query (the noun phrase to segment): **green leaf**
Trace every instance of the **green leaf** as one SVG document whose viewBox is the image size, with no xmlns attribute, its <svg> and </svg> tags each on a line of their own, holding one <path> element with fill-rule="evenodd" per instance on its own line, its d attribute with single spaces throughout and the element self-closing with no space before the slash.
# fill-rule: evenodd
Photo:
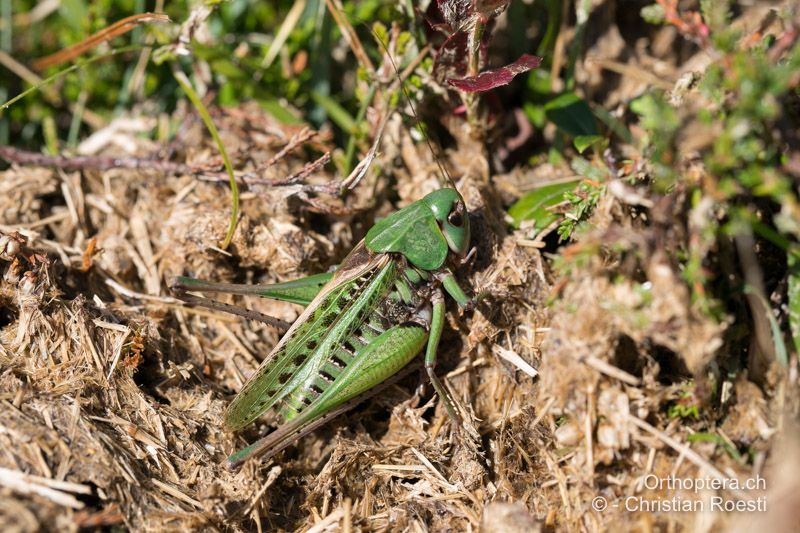
<svg viewBox="0 0 800 533">
<path fill-rule="evenodd" d="M 669 105 L 662 96 L 648 93 L 632 101 L 629 107 L 635 113 L 641 116 L 641 122 L 645 129 L 655 132 L 671 132 L 679 126 L 680 120 L 675 109 Z"/>
<path fill-rule="evenodd" d="M 543 106 L 528 102 L 524 104 L 523 109 L 527 117 L 532 124 L 538 128 L 541 128 L 545 125 L 546 119 L 545 111 Z"/>
<path fill-rule="evenodd" d="M 627 143 L 633 143 L 633 135 L 625 124 L 621 119 L 615 117 L 605 109 L 601 107 L 597 107 L 593 109 L 594 115 L 614 133 Z"/>
<path fill-rule="evenodd" d="M 545 98 L 552 95 L 550 87 L 551 85 L 551 77 L 548 69 L 539 69 L 532 71 L 528 78 L 528 87 L 532 97 L 533 101 L 538 103 Z M 547 53 L 538 55 L 542 55 L 547 56 Z"/>
<path fill-rule="evenodd" d="M 579 157 L 577 157 L 572 160 L 570 165 L 574 172 L 583 177 L 599 182 L 604 182 L 610 177 L 608 168 L 604 166 L 599 166 L 592 164 L 592 162 L 586 159 Z"/>
<path fill-rule="evenodd" d="M 372 29 L 373 37 L 377 39 L 379 43 L 381 43 L 383 47 L 389 47 L 389 40 L 388 31 L 385 25 L 379 21 L 372 24 Z"/>
<path fill-rule="evenodd" d="M 555 124 L 562 131 L 572 137 L 599 135 L 595 122 L 594 116 L 588 104 L 574 93 L 565 93 L 548 102 L 545 106 L 545 111 L 547 118 Z"/>
<path fill-rule="evenodd" d="M 659 4 L 650 4 L 641 8 L 640 13 L 641 17 L 647 22 L 651 24 L 663 24 L 665 19 L 665 12 L 663 6 Z"/>
<path fill-rule="evenodd" d="M 575 189 L 581 180 L 572 180 L 567 182 L 548 184 L 528 192 L 510 208 L 508 213 L 512 217 L 514 227 L 518 229 L 523 221 L 535 220 L 535 228 L 540 231 L 559 219 L 559 215 L 553 213 L 550 209 L 564 201 L 564 194 Z"/>
<path fill-rule="evenodd" d="M 59 4 L 59 13 L 71 29 L 79 34 L 83 33 L 88 27 L 89 19 L 87 3 L 82 0 L 62 0 Z"/>
<path fill-rule="evenodd" d="M 573 141 L 574 145 L 578 152 L 582 154 L 585 150 L 593 145 L 601 143 L 603 141 L 603 137 L 598 135 L 581 135 L 574 138 Z"/>
</svg>

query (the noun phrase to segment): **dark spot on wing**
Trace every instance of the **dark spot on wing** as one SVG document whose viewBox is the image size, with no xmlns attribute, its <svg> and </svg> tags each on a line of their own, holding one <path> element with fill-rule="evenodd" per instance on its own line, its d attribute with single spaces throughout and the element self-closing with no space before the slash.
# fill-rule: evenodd
<svg viewBox="0 0 800 533">
<path fill-rule="evenodd" d="M 353 356 L 355 356 L 356 352 L 356 350 L 351 341 L 348 339 L 343 343 L 342 348 L 348 353 Z"/>
<path fill-rule="evenodd" d="M 358 341 L 364 343 L 362 344 L 367 344 L 364 341 L 366 340 L 363 334 L 363 330 L 360 326 L 353 334 Z"/>
</svg>

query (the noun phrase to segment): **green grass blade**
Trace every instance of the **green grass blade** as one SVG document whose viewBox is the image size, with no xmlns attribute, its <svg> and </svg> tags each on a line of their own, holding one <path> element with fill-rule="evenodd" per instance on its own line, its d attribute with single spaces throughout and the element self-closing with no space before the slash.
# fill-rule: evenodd
<svg viewBox="0 0 800 533">
<path fill-rule="evenodd" d="M 341 105 L 328 95 L 318 91 L 312 91 L 311 96 L 315 103 L 321 107 L 330 117 L 332 121 L 348 134 L 353 134 L 356 130 L 356 120 Z"/>
<path fill-rule="evenodd" d="M 770 325 L 772 335 L 775 354 L 776 359 L 784 368 L 788 366 L 788 354 L 787 349 L 783 340 L 783 333 L 766 298 L 762 295 L 760 291 L 755 290 L 750 286 L 746 285 L 743 291 L 747 294 L 753 294 L 759 302 L 763 305 L 765 314 Z"/>
<path fill-rule="evenodd" d="M 30 94 L 76 70 L 80 69 L 93 63 L 123 53 L 140 50 L 144 47 L 141 45 L 133 45 L 116 49 L 106 54 L 96 56 L 79 62 L 56 73 L 43 80 L 39 83 L 29 88 L 1 105 L 0 106 L 0 113 Z"/>
<path fill-rule="evenodd" d="M 790 332 L 796 352 L 800 356 L 800 258 L 790 253 L 789 258 L 788 291 L 789 324 Z"/>
<path fill-rule="evenodd" d="M 745 460 L 739 451 L 717 434 L 704 432 L 698 432 L 687 436 L 687 441 L 691 443 L 696 442 L 711 442 L 721 447 L 736 461 L 741 464 L 744 464 Z"/>
<path fill-rule="evenodd" d="M 235 231 L 238 220 L 239 212 L 239 192 L 238 188 L 229 157 L 220 137 L 219 133 L 206 107 L 193 88 L 190 81 L 182 71 L 178 70 L 177 66 L 174 66 L 173 73 L 175 78 L 190 100 L 201 117 L 217 146 L 221 156 L 227 173 L 229 177 L 230 188 L 232 193 L 232 202 L 231 217 L 227 233 L 223 242 L 220 248 L 225 249 L 229 246 Z"/>
</svg>

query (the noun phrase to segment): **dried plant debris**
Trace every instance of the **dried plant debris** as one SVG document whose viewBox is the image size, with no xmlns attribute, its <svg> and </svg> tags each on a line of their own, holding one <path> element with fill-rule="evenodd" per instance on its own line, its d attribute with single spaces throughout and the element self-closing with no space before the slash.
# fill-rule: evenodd
<svg viewBox="0 0 800 533">
<path fill-rule="evenodd" d="M 702 410 L 703 400 L 680 377 L 699 379 L 719 351 L 727 325 L 695 314 L 674 270 L 654 245 L 658 229 L 630 224 L 626 205 L 609 195 L 595 212 L 594 231 L 564 253 L 576 259 L 568 270 L 551 270 L 537 248 L 505 232 L 484 173 L 465 174 L 460 184 L 474 217 L 479 259 L 460 272 L 484 298 L 474 313 L 450 316 L 440 367 L 475 432 L 454 433 L 442 409 L 415 373 L 365 406 L 307 437 L 272 461 L 231 472 L 221 464 L 227 454 L 266 430 L 262 425 L 233 436 L 221 430 L 223 407 L 278 338 L 275 330 L 213 312 L 186 308 L 170 295 L 165 284 L 178 273 L 226 281 L 273 282 L 324 269 L 351 246 L 360 229 L 334 215 L 314 223 L 297 196 L 273 187 L 246 191 L 243 215 L 229 253 L 214 248 L 225 229 L 227 207 L 222 184 L 187 174 L 155 179 L 137 170 L 57 171 L 21 167 L 6 171 L 5 181 L 20 184 L 2 209 L 13 213 L 4 230 L 0 390 L 5 408 L 0 411 L 0 479 L 5 524 L 22 532 L 43 526 L 72 529 L 119 525 L 142 531 L 173 529 L 336 528 L 345 523 L 362 530 L 503 528 L 578 527 L 594 494 L 616 499 L 633 492 L 645 473 L 720 473 L 727 478 L 742 470 L 736 459 L 714 443 L 700 442 L 692 459 L 675 465 L 690 434 L 716 427 L 728 440 L 763 450 L 775 429 L 769 398 L 747 381 L 732 384 L 729 414 L 717 418 Z M 297 306 L 250 299 L 246 304 L 289 321 L 297 317 Z M 401 188 L 408 201 L 425 193 L 432 176 Z M 239 133 L 271 157 L 284 147 Z M 583 254 L 613 237 L 617 245 L 612 254 Z M 421 150 L 415 160 L 425 162 L 424 147 L 412 143 L 397 128 L 404 150 Z M 642 280 L 614 279 L 613 272 L 640 272 Z M 669 406 L 684 406 L 683 417 L 665 417 Z M 43 197 L 63 193 L 64 203 L 46 203 Z M 559 301 L 548 310 L 546 300 L 556 290 Z M 192 145 L 199 154 L 205 148 L 201 137 Z M 593 516 L 597 526 L 614 513 Z M 288 172 L 305 164 L 286 160 Z M 27 205 L 28 210 L 9 211 L 11 205 Z M 33 175 L 36 187 L 18 176 Z"/>
<path fill-rule="evenodd" d="M 227 177 L 201 122 L 189 115 L 169 146 L 159 146 L 135 134 L 147 119 L 124 116 L 82 143 L 77 157 L 51 157 L 3 147 L 0 155 L 13 164 L 0 174 L 0 524 L 2 531 L 128 529 L 133 531 L 212 530 L 237 531 L 575 531 L 777 527 L 796 528 L 797 470 L 800 461 L 796 357 L 785 367 L 769 359 L 756 376 L 750 360 L 757 346 L 750 322 L 754 307 L 743 295 L 739 309 L 706 309 L 675 257 L 686 250 L 721 277 L 737 243 L 721 250 L 707 237 L 716 204 L 705 197 L 694 203 L 680 186 L 660 193 L 636 185 L 653 171 L 652 163 L 629 144 L 617 148 L 634 162 L 618 164 L 603 152 L 593 162 L 619 174 L 567 244 L 558 241 L 554 226 L 532 238 L 526 226 L 512 231 L 504 209 L 525 191 L 554 178 L 574 179 L 574 170 L 557 160 L 493 174 L 502 157 L 487 153 L 458 118 L 441 120 L 452 141 L 442 154 L 468 204 L 476 256 L 456 273 L 481 298 L 474 311 L 449 310 L 437 369 L 454 396 L 466 424 L 457 432 L 421 372 L 413 372 L 375 397 L 266 461 L 231 471 L 222 464 L 227 455 L 271 430 L 269 416 L 236 435 L 222 430 L 224 408 L 280 337 L 276 328 L 184 304 L 168 290 L 174 275 L 227 282 L 270 283 L 326 271 L 338 263 L 377 219 L 439 187 L 438 166 L 427 145 L 415 141 L 398 115 L 389 116 L 375 167 L 344 200 L 340 195 L 343 179 L 330 166 L 331 139 L 306 127 L 281 125 L 253 103 L 212 112 L 243 189 L 242 214 L 229 250 L 218 248 L 229 221 Z M 672 24 L 635 43 L 618 24 L 623 3 L 607 1 L 592 13 L 588 56 L 576 65 L 575 80 L 587 99 L 620 111 L 650 86 L 669 90 L 681 114 L 699 105 L 693 72 L 703 69 L 703 54 Z M 702 179 L 700 153 L 715 135 L 699 125 L 680 133 L 681 172 Z M 300 313 L 298 305 L 221 295 L 222 299 L 292 322 Z M 705 514 L 646 507 L 647 502 L 668 502 L 684 510 L 705 501 Z M 743 514 L 712 505 L 715 501 L 751 506 Z M 552 124 L 541 133 L 548 143 L 558 135 Z M 683 29 L 700 39 L 690 17 Z M 708 483 L 700 491 L 685 480 Z"/>
<path fill-rule="evenodd" d="M 524 412 L 535 381 L 510 363 L 500 363 L 486 347 L 496 344 L 532 363 L 542 335 L 537 334 L 545 276 L 538 251 L 517 246 L 490 228 L 500 228 L 483 171 L 461 181 L 476 222 L 480 260 L 463 268 L 487 298 L 471 317 L 453 315 L 441 366 L 471 428 L 458 436 L 416 373 L 353 414 L 319 430 L 282 455 L 281 464 L 250 464 L 238 473 L 221 466 L 226 455 L 266 429 L 251 427 L 240 437 L 223 432 L 221 414 L 228 399 L 278 339 L 275 330 L 214 312 L 184 307 L 166 288 L 171 277 L 182 274 L 225 281 L 272 282 L 324 270 L 343 256 L 369 225 L 334 214 L 319 218 L 317 206 L 339 201 L 319 194 L 315 206 L 303 201 L 304 186 L 334 180 L 320 169 L 287 186 L 247 183 L 242 215 L 229 253 L 215 248 L 226 226 L 227 200 L 210 145 L 194 122 L 182 134 L 186 144 L 172 147 L 187 159 L 177 173 L 158 177 L 148 168 L 104 168 L 101 160 L 81 160 L 87 167 L 51 170 L 28 166 L 12 167 L 2 175 L 10 193 L 4 197 L 2 314 L 0 393 L 6 408 L 0 411 L 4 509 L 17 509 L 3 520 L 22 531 L 45 525 L 71 529 L 121 525 L 137 530 L 212 528 L 250 530 L 255 526 L 292 529 L 327 521 L 336 525 L 345 512 L 357 527 L 478 527 L 483 503 L 496 495 L 483 437 L 506 425 L 506 417 Z M 235 120 L 243 109 L 217 115 L 224 135 L 235 136 L 232 153 L 245 154 L 237 166 L 244 175 L 278 174 L 272 167 L 281 164 L 285 175 L 301 172 L 318 136 L 287 131 L 250 112 L 250 129 L 242 132 Z M 424 147 L 411 143 L 406 130 L 395 129 L 405 150 L 418 150 L 417 161 L 429 161 L 430 174 L 402 192 L 411 201 L 436 183 L 435 164 Z M 250 299 L 246 304 L 291 322 L 298 315 L 297 306 Z M 144 158 L 145 144 L 130 154 L 102 153 L 102 157 Z M 370 205 L 358 190 L 349 201 L 356 205 Z M 494 302 L 513 297 L 521 302 L 499 308 Z M 515 316 L 522 308 L 529 326 L 518 326 Z M 65 161 L 34 161 L 57 167 Z"/>
</svg>

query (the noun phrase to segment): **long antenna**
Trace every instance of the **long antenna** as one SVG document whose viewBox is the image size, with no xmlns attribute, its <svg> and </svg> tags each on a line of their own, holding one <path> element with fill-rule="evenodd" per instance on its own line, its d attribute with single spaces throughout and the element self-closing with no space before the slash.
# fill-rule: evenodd
<svg viewBox="0 0 800 533">
<path fill-rule="evenodd" d="M 432 154 L 445 180 L 452 188 L 457 190 L 455 183 L 450 174 L 444 165 L 440 156 L 434 147 L 427 133 L 426 127 L 420 119 L 417 113 L 415 106 L 397 66 L 387 46 L 373 29 L 365 23 L 362 23 L 368 28 L 384 51 L 394 71 L 401 90 L 412 112 L 412 114 L 428 147 Z M 423 49 L 419 55 L 420 58 L 428 54 L 430 47 L 429 45 Z"/>
</svg>

